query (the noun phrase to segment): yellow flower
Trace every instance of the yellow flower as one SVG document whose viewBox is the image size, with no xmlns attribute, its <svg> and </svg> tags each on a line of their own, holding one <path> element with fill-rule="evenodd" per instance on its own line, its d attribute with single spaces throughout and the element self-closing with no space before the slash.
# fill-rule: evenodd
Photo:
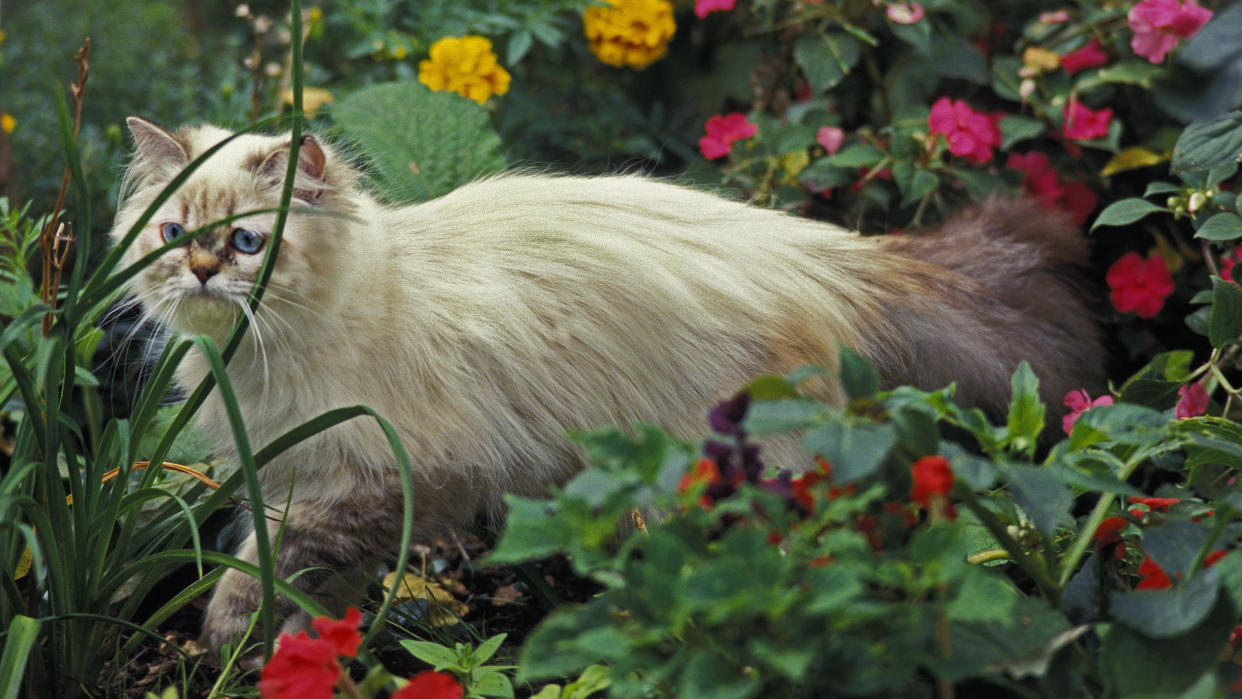
<svg viewBox="0 0 1242 699">
<path fill-rule="evenodd" d="M 642 69 L 663 56 L 676 29 L 672 12 L 672 5 L 666 0 L 608 0 L 612 7 L 587 7 L 583 18 L 584 32 L 590 44 L 590 49 L 601 62 L 618 67 L 629 66 L 635 69 Z"/>
<path fill-rule="evenodd" d="M 15 128 L 16 124 L 16 119 L 10 114 L 4 113 L 0 115 L 0 129 L 6 134 L 11 134 Z"/>
<path fill-rule="evenodd" d="M 500 95 L 507 92 L 511 76 L 497 61 L 490 40 L 480 36 L 444 37 L 431 45 L 428 59 L 419 63 L 419 81 L 433 90 L 452 91 L 482 104 L 493 94 Z"/>
</svg>

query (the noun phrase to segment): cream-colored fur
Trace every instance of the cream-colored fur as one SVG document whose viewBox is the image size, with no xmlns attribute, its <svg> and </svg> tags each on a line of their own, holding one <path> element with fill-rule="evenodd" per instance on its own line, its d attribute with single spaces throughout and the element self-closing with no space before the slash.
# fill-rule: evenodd
<svg viewBox="0 0 1242 699">
<path fill-rule="evenodd" d="M 256 447 L 328 409 L 365 403 L 395 425 L 415 463 L 418 534 L 497 508 L 504 492 L 539 493 L 581 468 L 580 456 L 562 437 L 567 430 L 647 420 L 688 438 L 704 433 L 706 410 L 756 376 L 813 363 L 833 369 L 839 344 L 849 345 L 884 367 L 915 359 L 912 343 L 891 318 L 904 317 L 935 327 L 942 281 L 970 294 L 978 291 L 969 280 L 891 253 L 873 238 L 637 175 L 585 178 L 511 173 L 476 181 L 434 201 L 402 207 L 383 204 L 357 186 L 358 175 L 335 151 L 312 140 L 304 143 L 296 212 L 290 218 L 267 294 L 228 373 Z M 133 289 L 150 316 L 182 335 L 204 333 L 222 344 L 249 294 L 263 255 L 244 255 L 227 246 L 236 226 L 270 235 L 275 214 L 260 214 L 221 227 L 187 247 L 172 250 L 134 280 Z M 261 472 L 266 491 L 281 501 L 292 485 L 294 517 L 326 532 L 333 508 L 378 507 L 397 488 L 392 454 L 372 420 L 355 420 L 325 432 L 280 457 Z M 288 137 L 242 135 L 211 158 L 154 215 L 124 255 L 128 264 L 162 244 L 160 225 L 170 221 L 195 230 L 229 215 L 276 206 Z M 113 237 L 120 240 L 166 181 L 189 160 L 231 134 L 213 127 L 188 128 L 174 134 L 133 118 L 138 151 L 130 176 L 133 190 L 117 216 Z M 238 628 L 229 618 L 250 610 L 235 570 L 221 586 L 208 616 L 208 640 L 219 644 Z M 227 454 L 233 445 L 219 394 L 214 393 L 197 416 L 197 425 Z M 191 388 L 208 372 L 205 360 L 192 352 L 177 373 L 180 383 Z M 990 345 L 984 342 L 936 360 L 950 367 L 964 358 L 986 362 Z M 194 254 L 215 256 L 219 270 L 204 283 L 189 269 Z M 982 333 L 963 312 L 944 323 L 944 332 Z M 808 458 L 779 446 L 769 460 L 795 467 Z M 825 399 L 840 401 L 840 388 L 831 378 L 817 388 Z M 365 541 L 342 534 L 341 547 Z"/>
</svg>

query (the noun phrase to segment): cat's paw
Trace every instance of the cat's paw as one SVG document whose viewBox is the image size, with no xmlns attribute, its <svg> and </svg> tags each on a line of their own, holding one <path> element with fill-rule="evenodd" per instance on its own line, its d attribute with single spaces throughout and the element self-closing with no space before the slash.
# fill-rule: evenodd
<svg viewBox="0 0 1242 699">
<path fill-rule="evenodd" d="M 217 653 L 226 646 L 235 646 L 240 643 L 253 643 L 249 637 L 252 626 L 252 619 L 260 604 L 262 597 L 261 587 L 258 580 L 237 570 L 229 570 L 221 578 L 205 612 L 199 643 L 207 648 L 210 652 Z"/>
</svg>

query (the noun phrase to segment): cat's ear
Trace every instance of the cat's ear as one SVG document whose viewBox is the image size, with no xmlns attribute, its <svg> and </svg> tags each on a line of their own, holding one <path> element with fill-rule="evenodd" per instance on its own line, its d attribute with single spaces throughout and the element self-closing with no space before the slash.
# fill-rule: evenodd
<svg viewBox="0 0 1242 699">
<path fill-rule="evenodd" d="M 308 134 L 301 137 L 298 158 L 298 168 L 294 196 L 305 201 L 314 202 L 320 198 L 327 187 L 325 173 L 326 158 L 324 150 L 313 136 Z M 289 143 L 286 143 L 268 156 L 259 168 L 259 173 L 276 181 L 283 181 L 287 167 Z"/>
<path fill-rule="evenodd" d="M 180 165 L 189 161 L 186 146 L 172 133 L 152 122 L 137 116 L 129 116 L 126 120 L 127 125 L 134 138 L 139 157 L 154 163 Z"/>
</svg>

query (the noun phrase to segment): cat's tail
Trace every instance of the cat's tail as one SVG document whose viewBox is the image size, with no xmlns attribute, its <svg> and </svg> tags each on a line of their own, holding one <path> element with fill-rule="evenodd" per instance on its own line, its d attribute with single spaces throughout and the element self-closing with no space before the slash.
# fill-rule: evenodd
<svg viewBox="0 0 1242 699">
<path fill-rule="evenodd" d="M 1095 298 L 1085 280 L 1088 246 L 1080 231 L 1060 212 L 1050 211 L 1031 199 L 992 198 L 955 216 L 931 234 L 887 236 L 881 246 L 900 257 L 898 274 L 908 275 L 903 299 L 891 308 L 888 318 L 901 346 L 876 362 L 890 383 L 909 383 L 934 389 L 956 379 L 960 402 L 983 407 L 995 415 L 1003 414 L 1009 402 L 1009 377 L 1022 359 L 1028 361 L 1041 382 L 1041 393 L 1051 415 L 1063 414 L 1062 399 L 1069 390 L 1097 387 L 1102 382 L 1104 359 Z"/>
</svg>

